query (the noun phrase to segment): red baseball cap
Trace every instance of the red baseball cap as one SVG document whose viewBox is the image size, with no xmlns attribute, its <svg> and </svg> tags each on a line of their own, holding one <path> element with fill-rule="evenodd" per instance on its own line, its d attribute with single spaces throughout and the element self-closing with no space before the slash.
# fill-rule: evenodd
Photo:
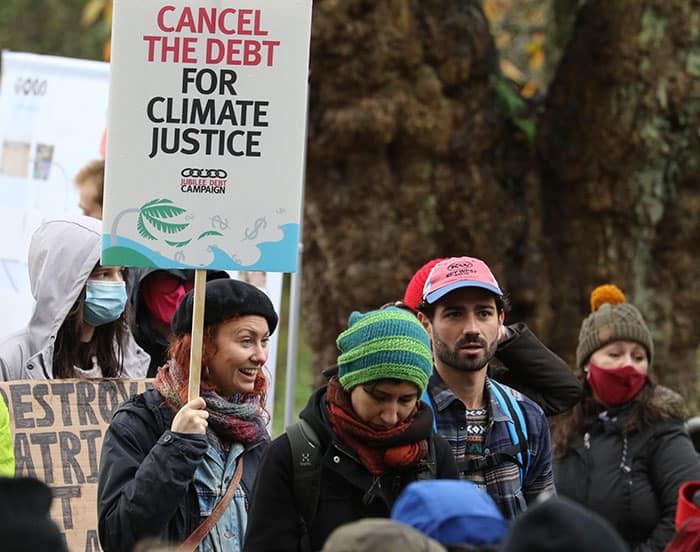
<svg viewBox="0 0 700 552">
<path fill-rule="evenodd" d="M 503 294 L 496 279 L 485 262 L 478 258 L 466 257 L 454 257 L 442 260 L 434 266 L 427 278 L 423 291 L 423 300 L 429 304 L 433 304 L 448 293 L 457 289 L 465 287 L 476 287 L 485 289 L 501 298 Z"/>
<path fill-rule="evenodd" d="M 426 280 L 432 269 L 438 262 L 445 260 L 444 258 L 437 258 L 429 261 L 425 264 L 413 275 L 406 288 L 403 300 L 403 303 L 407 306 L 415 313 L 417 310 L 423 300 L 423 290 L 425 286 Z"/>
</svg>

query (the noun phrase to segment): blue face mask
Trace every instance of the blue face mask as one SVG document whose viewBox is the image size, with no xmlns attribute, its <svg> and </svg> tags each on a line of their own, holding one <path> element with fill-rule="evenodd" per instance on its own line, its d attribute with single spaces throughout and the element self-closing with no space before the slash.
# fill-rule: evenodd
<svg viewBox="0 0 700 552">
<path fill-rule="evenodd" d="M 113 321 L 119 318 L 124 311 L 126 305 L 127 297 L 125 282 L 102 281 L 88 280 L 86 286 L 86 298 L 84 306 L 83 317 L 86 322 L 93 326 L 99 326 Z"/>
</svg>

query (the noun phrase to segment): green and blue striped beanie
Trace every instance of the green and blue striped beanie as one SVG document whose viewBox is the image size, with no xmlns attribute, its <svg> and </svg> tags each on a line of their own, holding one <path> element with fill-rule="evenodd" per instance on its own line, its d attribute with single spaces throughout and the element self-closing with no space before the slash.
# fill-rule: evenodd
<svg viewBox="0 0 700 552">
<path fill-rule="evenodd" d="M 356 386 L 370 381 L 388 378 L 409 381 L 417 385 L 421 396 L 425 392 L 432 369 L 432 356 L 429 335 L 414 315 L 406 310 L 394 307 L 362 313 L 355 311 L 349 316 L 349 327 L 337 337 L 336 343 L 341 353 L 338 358 L 338 371 L 340 384 L 348 391 Z"/>
</svg>

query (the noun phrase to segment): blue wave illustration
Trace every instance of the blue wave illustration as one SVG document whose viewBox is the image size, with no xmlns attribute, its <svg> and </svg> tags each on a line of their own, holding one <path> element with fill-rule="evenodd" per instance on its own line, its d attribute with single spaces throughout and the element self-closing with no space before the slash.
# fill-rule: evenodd
<svg viewBox="0 0 700 552">
<path fill-rule="evenodd" d="M 289 223 L 278 227 L 284 232 L 282 240 L 274 242 L 262 242 L 256 245 L 262 254 L 257 262 L 251 265 L 242 265 L 234 261 L 229 254 L 214 245 L 208 247 L 214 256 L 212 262 L 206 266 L 198 266 L 180 262 L 163 256 L 140 243 L 124 237 L 117 235 L 113 243 L 110 234 L 103 234 L 103 259 L 109 262 L 110 255 L 119 255 L 121 260 L 124 256 L 133 257 L 133 265 L 130 261 L 126 266 L 154 266 L 162 268 L 182 268 L 228 270 L 277 272 L 295 272 L 297 268 L 297 260 L 299 236 L 299 224 Z"/>
</svg>

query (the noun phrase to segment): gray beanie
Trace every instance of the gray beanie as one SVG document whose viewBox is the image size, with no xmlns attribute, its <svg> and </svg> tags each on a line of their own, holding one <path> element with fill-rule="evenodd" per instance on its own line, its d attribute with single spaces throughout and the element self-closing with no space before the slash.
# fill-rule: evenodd
<svg viewBox="0 0 700 552">
<path fill-rule="evenodd" d="M 625 297 L 621 290 L 613 285 L 604 285 L 596 288 L 591 295 L 591 314 L 583 321 L 579 334 L 576 356 L 577 367 L 582 367 L 596 350 L 614 341 L 631 341 L 639 343 L 645 347 L 650 366 L 654 350 L 652 337 L 642 315 L 636 307 L 625 302 Z"/>
</svg>

